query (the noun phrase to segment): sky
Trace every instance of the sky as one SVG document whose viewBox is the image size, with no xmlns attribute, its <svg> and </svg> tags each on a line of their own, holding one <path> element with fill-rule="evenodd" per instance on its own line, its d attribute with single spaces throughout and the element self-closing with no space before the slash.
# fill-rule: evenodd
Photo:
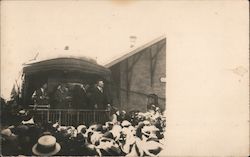
<svg viewBox="0 0 250 157">
<path fill-rule="evenodd" d="M 182 0 L 178 1 L 102 1 L 28 1 L 1 1 L 1 96 L 8 98 L 13 84 L 23 64 L 39 53 L 37 60 L 54 57 L 60 55 L 67 55 L 84 56 L 96 58 L 98 63 L 102 65 L 111 61 L 117 57 L 132 50 L 130 36 L 137 36 L 134 49 L 163 35 L 167 38 L 166 79 L 167 111 L 167 145 L 166 154 L 172 156 L 246 156 L 249 152 L 249 108 L 248 103 L 249 93 L 248 87 L 249 80 L 248 76 L 249 70 L 248 58 L 249 46 L 249 5 L 247 0 L 229 1 L 186 1 Z M 64 50 L 65 46 L 69 46 L 69 50 Z"/>
<path fill-rule="evenodd" d="M 48 1 L 44 2 L 40 1 L 36 2 L 30 1 L 3 1 L 1 9 L 1 28 L 2 38 L 1 43 L 2 52 L 1 56 L 2 60 L 2 67 L 8 65 L 8 68 L 2 68 L 2 77 L 4 81 L 1 86 L 2 96 L 8 97 L 14 81 L 18 76 L 18 71 L 22 69 L 22 64 L 27 62 L 32 59 L 39 53 L 37 59 L 38 60 L 60 56 L 86 56 L 96 59 L 99 64 L 103 65 L 109 62 L 125 53 L 129 52 L 133 48 L 130 48 L 131 43 L 130 36 L 136 36 L 135 47 L 146 43 L 165 34 L 166 32 L 166 24 L 162 24 L 160 15 L 165 14 L 165 8 L 159 5 L 152 7 L 152 2 L 144 3 L 129 1 L 128 2 L 98 1 L 93 2 L 89 1 Z M 69 50 L 63 50 L 67 45 Z M 145 12 L 145 10 L 150 10 L 150 12 Z M 10 66 L 13 70 L 9 70 Z"/>
</svg>

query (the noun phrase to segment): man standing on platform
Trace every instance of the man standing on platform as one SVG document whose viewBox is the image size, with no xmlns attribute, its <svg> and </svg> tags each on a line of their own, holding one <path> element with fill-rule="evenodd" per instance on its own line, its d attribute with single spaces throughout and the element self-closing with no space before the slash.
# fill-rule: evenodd
<svg viewBox="0 0 250 157">
<path fill-rule="evenodd" d="M 71 106 L 70 107 L 71 100 L 71 96 L 69 94 L 69 90 L 67 86 L 66 87 L 66 83 L 62 82 L 64 83 L 61 83 L 59 84 L 55 93 L 55 98 L 56 104 L 55 108 L 69 109 Z"/>
<path fill-rule="evenodd" d="M 83 84 L 85 85 L 81 84 L 81 85 L 78 84 L 74 85 L 74 87 L 72 93 L 72 104 L 73 108 L 78 109 L 86 109 L 89 102 L 88 103 L 87 90 L 89 85 L 87 84 Z"/>
<path fill-rule="evenodd" d="M 104 85 L 104 81 L 102 80 L 97 80 L 97 81 L 93 88 L 89 90 L 90 104 L 92 109 L 106 109 L 108 105 L 109 107 L 110 105 L 110 103 L 109 98 L 106 91 L 105 90 Z"/>
</svg>

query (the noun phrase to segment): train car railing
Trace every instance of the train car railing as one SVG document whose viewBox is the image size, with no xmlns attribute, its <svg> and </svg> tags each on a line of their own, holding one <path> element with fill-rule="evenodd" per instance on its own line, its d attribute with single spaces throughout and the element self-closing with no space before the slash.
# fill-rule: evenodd
<svg viewBox="0 0 250 157">
<path fill-rule="evenodd" d="M 90 125 L 94 123 L 98 123 L 102 124 L 109 120 L 110 115 L 110 111 L 104 110 L 85 110 L 67 109 L 37 109 L 32 111 L 34 114 L 34 118 L 36 122 L 38 122 L 45 123 L 51 121 L 49 122 L 55 123 L 57 122 L 62 125 L 69 125 L 67 126 L 74 125 L 80 125 L 78 124 Z"/>
</svg>

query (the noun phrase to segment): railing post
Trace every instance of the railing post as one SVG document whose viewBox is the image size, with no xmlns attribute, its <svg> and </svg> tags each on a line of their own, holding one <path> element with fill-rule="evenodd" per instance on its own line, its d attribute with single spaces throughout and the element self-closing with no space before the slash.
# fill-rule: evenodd
<svg viewBox="0 0 250 157">
<path fill-rule="evenodd" d="M 77 111 L 77 125 L 79 125 L 80 124 L 79 119 L 79 112 L 81 111 Z"/>
<path fill-rule="evenodd" d="M 59 124 L 64 125 L 70 125 L 74 124 L 80 125 L 78 124 L 84 123 L 87 125 L 89 125 L 89 123 L 96 122 L 101 123 L 99 122 L 103 122 L 109 120 L 109 119 L 111 112 L 106 110 L 80 110 L 72 109 L 74 110 L 66 109 L 38 109 L 35 113 L 40 119 L 41 117 L 42 122 L 45 122 L 52 121 L 53 123 L 57 121 Z"/>
<path fill-rule="evenodd" d="M 47 123 L 49 120 L 49 108 L 47 111 Z"/>
<path fill-rule="evenodd" d="M 61 124 L 61 113 L 62 111 L 60 109 L 59 114 L 59 124 Z"/>
<path fill-rule="evenodd" d="M 94 120 L 95 123 L 96 121 L 95 110 L 93 110 Z"/>
</svg>

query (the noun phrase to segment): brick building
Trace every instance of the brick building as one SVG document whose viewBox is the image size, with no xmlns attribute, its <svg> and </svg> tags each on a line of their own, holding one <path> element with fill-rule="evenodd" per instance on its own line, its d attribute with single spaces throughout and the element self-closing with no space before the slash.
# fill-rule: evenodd
<svg viewBox="0 0 250 157">
<path fill-rule="evenodd" d="M 113 91 L 113 104 L 119 108 L 128 111 L 135 110 L 146 111 L 149 101 L 148 95 L 153 94 L 157 95 L 158 99 L 158 104 L 161 109 L 165 109 L 165 104 L 166 100 L 165 95 L 166 84 L 165 80 L 166 76 L 166 37 L 161 37 L 136 49 L 105 65 L 105 67 L 110 68 L 113 81 L 111 86 Z"/>
</svg>

